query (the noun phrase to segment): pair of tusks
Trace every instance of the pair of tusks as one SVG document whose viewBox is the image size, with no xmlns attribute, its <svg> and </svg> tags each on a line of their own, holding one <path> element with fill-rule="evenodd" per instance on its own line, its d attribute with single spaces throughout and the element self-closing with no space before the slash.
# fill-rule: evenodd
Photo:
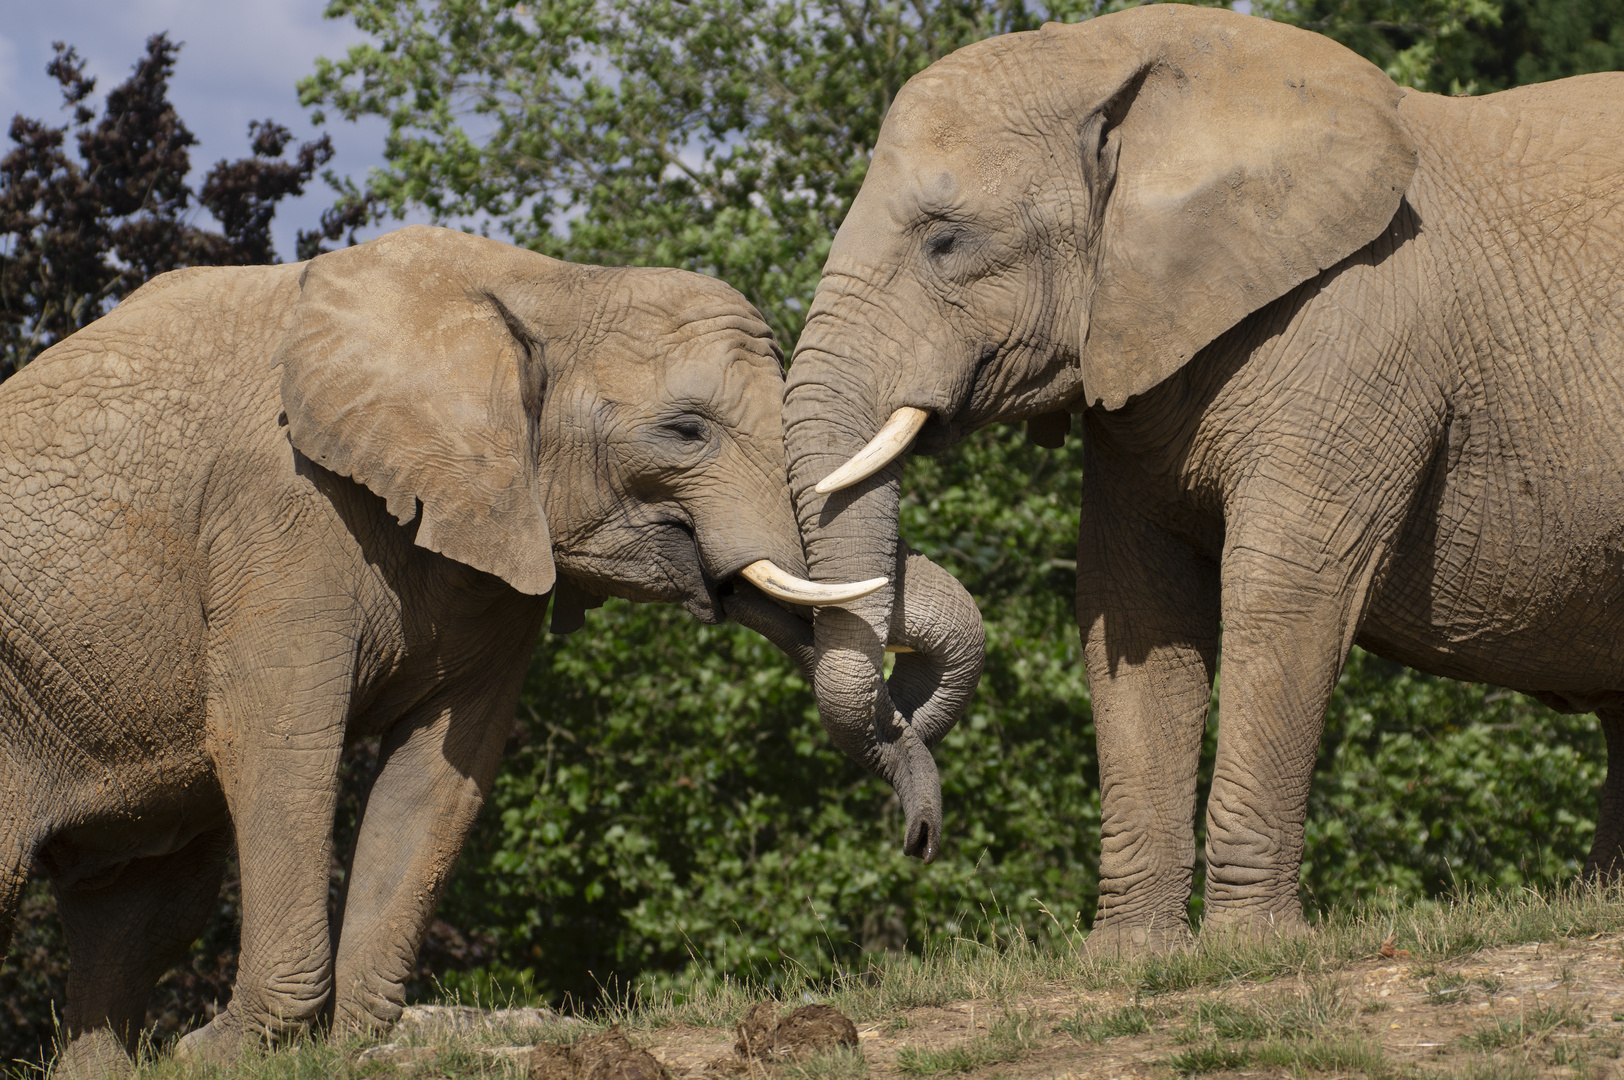
<svg viewBox="0 0 1624 1080">
<path fill-rule="evenodd" d="M 879 471 L 907 449 L 929 416 L 928 411 L 912 407 L 903 407 L 896 410 L 873 438 L 846 463 L 815 485 L 814 491 L 819 494 L 829 494 L 851 486 Z"/>
<path fill-rule="evenodd" d="M 816 493 L 827 494 L 848 487 L 874 474 L 908 448 L 930 414 L 926 410 L 904 407 L 895 411 L 870 442 L 846 463 L 815 486 Z M 812 582 L 787 573 L 769 560 L 760 560 L 744 568 L 740 575 L 767 595 L 785 602 L 808 606 L 824 606 L 846 603 L 868 595 L 887 584 L 888 579 L 883 577 L 849 584 L 826 584 Z M 887 652 L 913 652 L 907 646 L 887 646 Z"/>
</svg>

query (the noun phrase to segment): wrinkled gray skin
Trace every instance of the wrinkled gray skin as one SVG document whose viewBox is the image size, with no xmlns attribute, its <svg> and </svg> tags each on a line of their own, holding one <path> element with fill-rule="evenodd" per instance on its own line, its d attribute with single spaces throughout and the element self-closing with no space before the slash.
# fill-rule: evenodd
<svg viewBox="0 0 1624 1080">
<path fill-rule="evenodd" d="M 1611 767 L 1588 871 L 1613 873 L 1624 845 L 1624 363 L 1624 74 L 1594 75 L 1467 100 L 1402 91 L 1359 57 L 1316 35 L 1221 10 L 1157 5 L 972 45 L 926 69 L 898 95 L 880 135 L 868 177 L 835 241 L 789 376 L 784 418 L 790 475 L 813 578 L 862 578 L 887 565 L 896 536 L 897 466 L 826 500 L 810 491 L 902 405 L 932 412 L 914 448 L 935 452 L 988 422 L 1026 419 L 1056 435 L 1079 412 L 1086 451 L 1077 597 L 1098 736 L 1104 824 L 1094 949 L 1166 948 L 1187 939 L 1198 757 L 1223 623 L 1222 723 L 1207 818 L 1205 926 L 1247 932 L 1302 929 L 1298 884 L 1307 796 L 1327 701 L 1352 643 L 1428 672 L 1520 688 L 1559 708 L 1600 713 Z M 857 657 L 849 615 L 818 617 L 817 687 L 824 710 L 862 710 L 879 678 L 873 649 Z M 876 594 L 864 610 L 883 624 L 886 597 Z"/>
<path fill-rule="evenodd" d="M 181 1043 L 182 1054 L 231 1059 L 245 1042 L 294 1034 L 331 1009 L 340 1028 L 384 1028 L 396 1019 L 423 930 L 494 774 L 555 574 L 554 629 L 571 629 L 594 596 L 675 602 L 713 622 L 738 570 L 763 557 L 796 574 L 805 569 L 782 472 L 780 359 L 767 328 L 743 297 L 719 282 L 683 271 L 579 267 L 462 233 L 416 227 L 302 265 L 167 273 L 0 386 L 0 957 L 31 866 L 50 875 L 70 948 L 67 1071 L 124 1068 L 154 982 L 197 936 L 213 906 L 234 827 L 242 874 L 243 924 L 240 972 L 229 1009 Z M 338 929 L 329 932 L 328 881 L 340 754 L 349 742 L 382 738 Z M 799 620 L 741 583 L 727 602 L 794 653 L 809 633 Z"/>
</svg>

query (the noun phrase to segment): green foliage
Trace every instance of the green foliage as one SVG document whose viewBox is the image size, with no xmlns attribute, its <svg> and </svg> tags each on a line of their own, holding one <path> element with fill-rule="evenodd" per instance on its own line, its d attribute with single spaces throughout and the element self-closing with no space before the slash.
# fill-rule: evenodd
<svg viewBox="0 0 1624 1080">
<path fill-rule="evenodd" d="M 429 943 L 470 971 L 439 970 L 446 988 L 467 994 L 598 999 L 603 987 L 659 991 L 672 1018 L 715 1006 L 743 975 L 794 988 L 856 970 L 881 971 L 889 1008 L 987 993 L 944 981 L 930 957 L 990 952 L 958 938 L 1005 945 L 1035 937 L 1063 956 L 1094 911 L 1099 815 L 1093 732 L 1072 603 L 1080 461 L 1078 446 L 1044 453 L 1007 428 L 978 433 L 946 458 L 909 464 L 901 512 L 902 535 L 965 582 L 986 616 L 989 660 L 979 696 L 940 750 L 948 844 L 929 868 L 899 855 L 901 821 L 892 794 L 831 750 L 803 681 L 771 647 L 738 626 L 698 627 L 677 609 L 610 603 L 574 636 L 543 641 L 526 685 L 518 738 L 450 886 Z M 474 219 L 546 253 L 586 261 L 678 265 L 719 274 L 753 298 L 787 346 L 797 335 L 831 237 L 863 177 L 869 149 L 896 89 L 930 60 L 983 35 L 1100 13 L 1118 2 L 782 0 L 332 0 L 329 15 L 351 20 L 373 39 L 301 83 L 303 100 L 343 116 L 388 118 L 387 168 L 347 192 L 343 213 L 422 207 L 443 222 Z M 1330 710 L 1308 825 L 1305 895 L 1319 906 L 1441 895 L 1460 885 L 1541 883 L 1571 874 L 1583 861 L 1604 760 L 1594 719 L 1559 716 L 1515 694 L 1421 676 L 1354 650 Z M 1267 11 L 1345 41 L 1413 86 L 1489 89 L 1619 64 L 1620 0 L 1271 0 Z M 1148 993 L 1310 965 L 1304 951 L 1342 933 L 1334 917 L 1319 939 L 1273 943 L 1252 953 L 1193 953 L 1146 961 L 1134 976 Z M 43 1024 L 61 976 L 59 937 L 38 890 L 0 986 Z M 1435 928 L 1410 909 L 1418 954 L 1449 957 L 1489 939 L 1483 912 Z M 1532 940 L 1569 915 L 1540 910 L 1512 917 L 1506 940 Z M 1368 955 L 1388 932 L 1363 924 L 1338 956 Z M 1191 1050 L 1183 1071 L 1225 1066 L 1227 1050 Z M 1576 914 L 1588 934 L 1616 918 Z M 356 220 L 336 216 L 322 226 L 329 239 Z"/>
<path fill-rule="evenodd" d="M 1372 60 L 1400 84 L 1441 93 L 1483 93 L 1531 83 L 1624 67 L 1624 0 L 1258 0 L 1253 11 L 1326 34 Z"/>
<path fill-rule="evenodd" d="M 161 33 L 152 36 L 131 77 L 109 92 L 100 118 L 88 103 L 97 85 L 74 48 L 58 41 L 45 73 L 56 80 L 73 121 L 59 127 L 16 114 L 7 129 L 13 148 L 0 159 L 0 379 L 6 378 L 50 345 L 97 318 L 152 276 L 181 266 L 265 264 L 277 261 L 269 228 L 278 203 L 302 188 L 333 154 L 329 138 L 302 144 L 292 161 L 282 159 L 293 135 L 275 121 L 252 121 L 248 126 L 252 155 L 233 162 L 218 160 L 195 193 L 185 181 L 195 140 L 166 98 L 180 46 Z M 327 212 L 320 236 L 300 232 L 300 247 L 335 236 L 336 211 Z M 194 202 L 215 216 L 223 230 L 215 232 L 194 225 Z M 78 149 L 78 161 L 65 150 L 70 134 Z"/>
<path fill-rule="evenodd" d="M 490 978 L 552 999 L 638 978 L 669 982 L 681 968 L 772 979 L 831 976 L 883 951 L 998 927 L 1051 937 L 1092 915 L 1099 815 L 1092 727 L 1070 595 L 1080 461 L 1074 448 L 1045 455 L 1008 430 L 980 433 L 946 459 L 910 464 L 901 514 L 902 535 L 963 580 L 987 616 L 988 666 L 979 697 L 940 750 L 949 846 L 933 867 L 899 857 L 899 817 L 889 791 L 831 751 L 801 679 L 764 643 L 736 627 L 696 627 L 678 611 L 611 603 L 576 636 L 543 643 L 525 692 L 525 743 L 510 757 L 442 910 L 447 920 L 491 946 L 494 961 L 448 985 L 488 986 Z M 786 345 L 796 338 L 832 234 L 863 178 L 869 148 L 900 84 L 936 57 L 984 35 L 1097 14 L 1121 3 L 939 0 L 548 0 L 332 0 L 328 15 L 351 20 L 371 38 L 301 83 L 302 100 L 339 116 L 388 118 L 387 167 L 369 178 L 367 193 L 398 213 L 412 205 L 447 223 L 473 219 L 541 251 L 581 261 L 678 265 L 723 276 L 755 301 Z M 1332 711 L 1309 830 L 1305 891 L 1318 904 L 1382 893 L 1435 895 L 1456 883 L 1551 880 L 1582 860 L 1601 762 L 1593 720 L 1560 718 L 1522 698 L 1406 673 L 1355 651 Z M 1412 85 L 1496 87 L 1530 72 L 1522 57 L 1554 57 L 1550 73 L 1599 64 L 1584 10 L 1544 0 L 1277 1 L 1267 11 L 1343 39 Z M 1521 21 L 1544 28 L 1521 45 L 1496 44 Z"/>
<path fill-rule="evenodd" d="M 1492 687 L 1425 676 L 1356 650 L 1345 670 L 1329 712 L 1312 796 L 1303 879 L 1305 892 L 1322 903 L 1392 892 L 1402 896 L 1439 895 L 1465 884 L 1512 887 L 1529 882 L 1554 882 L 1581 869 L 1594 830 L 1597 792 L 1606 772 L 1605 744 L 1594 715 L 1562 716 L 1523 696 Z"/>
<path fill-rule="evenodd" d="M 595 996 L 599 983 L 672 980 L 682 968 L 781 981 L 787 968 L 816 980 L 872 963 L 877 949 L 919 949 L 945 937 L 1025 934 L 1052 941 L 1093 915 L 1098 828 L 1097 761 L 1070 592 L 1080 464 L 1077 447 L 1040 452 L 1011 428 L 982 431 L 945 459 L 910 462 L 901 512 L 903 536 L 966 582 L 986 616 L 988 669 L 971 711 L 940 749 L 948 844 L 929 868 L 898 854 L 901 823 L 890 791 L 839 757 L 821 732 L 808 688 L 771 646 L 736 626 L 698 627 L 677 610 L 611 602 L 575 636 L 544 641 L 525 693 L 528 741 L 510 757 L 442 911 L 449 923 L 496 938 L 494 976 L 544 997 Z M 1331 706 L 1308 825 L 1304 894 L 1312 905 L 1447 894 L 1459 886 L 1548 882 L 1573 875 L 1586 855 L 1605 757 L 1593 717 L 1562 717 L 1517 694 L 1420 675 L 1355 650 Z"/>
</svg>

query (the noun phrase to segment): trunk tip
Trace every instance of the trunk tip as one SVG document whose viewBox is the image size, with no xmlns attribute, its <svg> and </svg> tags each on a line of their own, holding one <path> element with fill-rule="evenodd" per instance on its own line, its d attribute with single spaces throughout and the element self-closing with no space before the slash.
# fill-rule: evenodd
<svg viewBox="0 0 1624 1080">
<path fill-rule="evenodd" d="M 921 859 L 926 864 L 932 863 L 939 853 L 941 834 L 941 824 L 919 819 L 909 825 L 906 832 L 903 850 L 905 855 Z"/>
</svg>

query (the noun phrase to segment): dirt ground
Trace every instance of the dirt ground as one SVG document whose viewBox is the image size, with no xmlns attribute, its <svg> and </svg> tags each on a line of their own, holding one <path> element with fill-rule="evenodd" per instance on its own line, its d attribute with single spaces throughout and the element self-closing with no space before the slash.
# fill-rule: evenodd
<svg viewBox="0 0 1624 1080">
<path fill-rule="evenodd" d="M 1368 959 L 1322 979 L 1243 983 L 1134 1000 L 1127 993 L 1054 987 L 1049 992 L 1004 1002 L 966 1000 L 938 1007 L 912 1009 L 857 1025 L 863 1061 L 844 1069 L 807 1067 L 808 1080 L 852 1076 L 919 1077 L 957 1073 L 972 1077 L 1047 1080 L 1089 1078 L 1319 1074 L 1482 1078 L 1624 1076 L 1624 935 L 1486 949 L 1457 963 L 1430 964 L 1399 955 Z M 642 1033 L 638 1039 L 680 1080 L 711 1078 L 732 1052 L 735 1036 L 730 1028 L 675 1028 Z"/>
</svg>

